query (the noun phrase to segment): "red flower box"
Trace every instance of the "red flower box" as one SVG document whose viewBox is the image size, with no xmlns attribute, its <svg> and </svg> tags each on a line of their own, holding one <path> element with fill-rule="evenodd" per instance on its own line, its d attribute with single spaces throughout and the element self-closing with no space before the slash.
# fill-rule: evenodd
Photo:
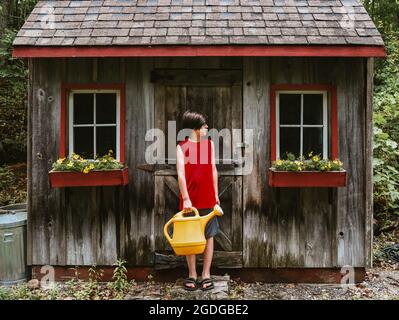
<svg viewBox="0 0 399 320">
<path fill-rule="evenodd" d="M 68 187 L 95 186 L 107 186 L 128 185 L 128 167 L 118 170 L 99 170 L 97 171 L 93 170 L 86 174 L 81 172 L 61 171 L 49 171 L 49 177 L 51 188 Z"/>
<path fill-rule="evenodd" d="M 269 186 L 276 187 L 342 187 L 346 186 L 346 178 L 347 174 L 345 170 L 339 171 L 328 171 L 324 172 L 316 171 L 302 171 L 298 172 L 290 171 L 277 171 L 269 168 Z"/>
</svg>

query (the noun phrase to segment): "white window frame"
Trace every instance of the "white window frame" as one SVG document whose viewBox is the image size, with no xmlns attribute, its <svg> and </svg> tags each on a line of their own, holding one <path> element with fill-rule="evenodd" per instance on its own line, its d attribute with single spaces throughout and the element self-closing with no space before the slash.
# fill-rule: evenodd
<svg viewBox="0 0 399 320">
<path fill-rule="evenodd" d="M 280 160 L 280 127 L 293 127 L 300 128 L 300 156 L 303 156 L 303 128 L 310 128 L 312 127 L 323 128 L 323 159 L 328 159 L 328 106 L 327 91 L 323 90 L 280 90 L 276 92 L 276 158 Z M 300 124 L 290 125 L 280 125 L 280 94 L 301 94 L 301 107 Z M 303 111 L 304 107 L 303 98 L 305 94 L 323 94 L 323 125 L 303 125 Z"/>
<path fill-rule="evenodd" d="M 69 157 L 71 157 L 74 149 L 74 127 L 89 127 L 94 128 L 94 137 L 93 141 L 94 145 L 94 157 L 96 154 L 97 149 L 96 142 L 96 127 L 107 127 L 116 126 L 116 160 L 120 162 L 120 101 L 121 95 L 120 90 L 113 90 L 103 89 L 99 90 L 81 89 L 76 90 L 71 90 L 69 96 Z M 101 94 L 104 93 L 116 93 L 116 123 L 102 124 L 96 124 L 96 102 L 97 94 Z M 88 93 L 94 95 L 93 104 L 93 122 L 90 124 L 74 124 L 74 100 L 73 98 L 74 94 L 79 94 L 82 93 Z M 94 160 L 93 158 L 88 160 Z"/>
</svg>

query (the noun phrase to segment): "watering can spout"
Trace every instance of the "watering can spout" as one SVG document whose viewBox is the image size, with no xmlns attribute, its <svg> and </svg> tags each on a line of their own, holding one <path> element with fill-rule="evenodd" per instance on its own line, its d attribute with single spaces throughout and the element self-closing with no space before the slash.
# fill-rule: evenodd
<svg viewBox="0 0 399 320">
<path fill-rule="evenodd" d="M 211 219 L 216 215 L 218 216 L 222 216 L 224 214 L 222 209 L 221 208 L 218 204 L 216 204 L 213 209 L 214 210 L 205 216 L 201 217 L 201 223 L 203 230 L 205 230 L 206 225 L 209 221 Z"/>
</svg>

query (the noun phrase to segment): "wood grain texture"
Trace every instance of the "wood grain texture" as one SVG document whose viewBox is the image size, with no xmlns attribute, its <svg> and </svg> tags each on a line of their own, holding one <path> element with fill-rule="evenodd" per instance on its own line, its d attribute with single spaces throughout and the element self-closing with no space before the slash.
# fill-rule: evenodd
<svg viewBox="0 0 399 320">
<path fill-rule="evenodd" d="M 371 94 L 372 90 L 372 61 L 363 59 L 239 57 L 229 58 L 164 58 L 98 58 L 96 71 L 90 58 L 62 59 L 38 59 L 30 61 L 28 140 L 28 263 L 35 265 L 112 265 L 118 257 L 126 258 L 130 266 L 154 266 L 156 250 L 167 249 L 161 228 L 178 204 L 176 173 L 174 168 L 140 170 L 138 166 L 145 164 L 145 149 L 151 142 L 145 140 L 146 130 L 155 127 L 166 129 L 165 124 L 168 119 L 175 118 L 190 105 L 203 105 L 204 111 L 210 114 L 210 123 L 214 126 L 250 129 L 254 131 L 254 144 L 242 150 L 247 154 L 253 154 L 253 172 L 243 176 L 238 169 L 230 165 L 220 169 L 220 189 L 230 215 L 222 222 L 227 241 L 219 244 L 224 249 L 233 252 L 242 252 L 242 266 L 249 268 L 290 268 L 295 267 L 323 268 L 350 265 L 357 267 L 371 266 L 372 216 L 372 168 L 371 164 L 372 120 Z M 339 189 L 319 188 L 269 188 L 267 174 L 270 164 L 270 88 L 271 84 L 324 84 L 337 86 L 339 155 L 347 172 L 347 186 Z M 129 184 L 124 187 L 91 187 L 50 189 L 47 174 L 59 153 L 61 83 L 93 83 L 93 71 L 99 83 L 126 83 L 125 161 L 129 168 Z M 234 70 L 242 72 L 242 86 L 182 86 L 151 83 L 151 72 L 158 69 L 183 69 L 186 73 L 196 69 Z M 164 112 L 157 113 L 155 106 L 160 107 Z M 213 112 L 210 105 L 219 106 Z"/>
<path fill-rule="evenodd" d="M 371 244 L 370 236 L 364 241 L 365 223 L 371 218 L 366 216 L 365 205 L 367 196 L 370 199 L 370 192 L 366 195 L 364 189 L 365 157 L 371 153 L 366 150 L 364 136 L 366 99 L 365 88 L 364 61 L 360 59 L 282 58 L 244 58 L 244 128 L 255 128 L 254 157 L 255 168 L 251 175 L 244 177 L 243 187 L 244 191 L 243 203 L 244 209 L 244 267 L 321 267 L 351 265 L 357 267 L 364 266 L 364 249 Z M 346 188 L 335 189 L 319 188 L 285 189 L 267 188 L 267 177 L 262 174 L 270 167 L 269 128 L 270 100 L 268 90 L 271 84 L 313 84 L 336 85 L 338 92 L 339 154 L 348 173 Z M 345 71 L 351 69 L 350 75 Z"/>
</svg>

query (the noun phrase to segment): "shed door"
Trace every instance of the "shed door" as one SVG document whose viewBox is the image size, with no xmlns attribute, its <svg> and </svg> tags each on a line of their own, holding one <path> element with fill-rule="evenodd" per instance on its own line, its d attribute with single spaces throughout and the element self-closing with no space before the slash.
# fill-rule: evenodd
<svg viewBox="0 0 399 320">
<path fill-rule="evenodd" d="M 242 152 L 240 145 L 242 138 L 242 132 L 238 135 L 233 133 L 232 129 L 242 129 L 242 77 L 241 70 L 223 71 L 208 70 L 192 71 L 170 70 L 157 70 L 152 73 L 152 78 L 155 84 L 155 121 L 156 127 L 168 133 L 168 121 L 177 121 L 177 131 L 181 127 L 178 121 L 186 109 L 199 111 L 207 115 L 209 129 L 215 128 L 219 131 L 226 128 L 232 134 L 228 138 L 219 140 L 219 165 L 217 165 L 219 174 L 218 188 L 220 201 L 225 214 L 219 221 L 222 233 L 215 238 L 215 252 L 213 265 L 220 267 L 242 267 L 242 176 L 238 172 L 239 166 L 236 161 L 240 156 L 238 152 Z M 179 209 L 179 190 L 175 162 L 176 154 L 170 154 L 165 161 L 167 165 L 160 165 L 154 170 L 155 180 L 154 218 L 155 234 L 155 267 L 160 268 L 166 268 L 175 266 L 186 262 L 180 257 L 176 257 L 172 254 L 171 249 L 163 234 L 163 226 Z M 223 143 L 230 142 L 232 148 L 223 154 Z M 165 150 L 169 149 L 165 145 Z"/>
</svg>

